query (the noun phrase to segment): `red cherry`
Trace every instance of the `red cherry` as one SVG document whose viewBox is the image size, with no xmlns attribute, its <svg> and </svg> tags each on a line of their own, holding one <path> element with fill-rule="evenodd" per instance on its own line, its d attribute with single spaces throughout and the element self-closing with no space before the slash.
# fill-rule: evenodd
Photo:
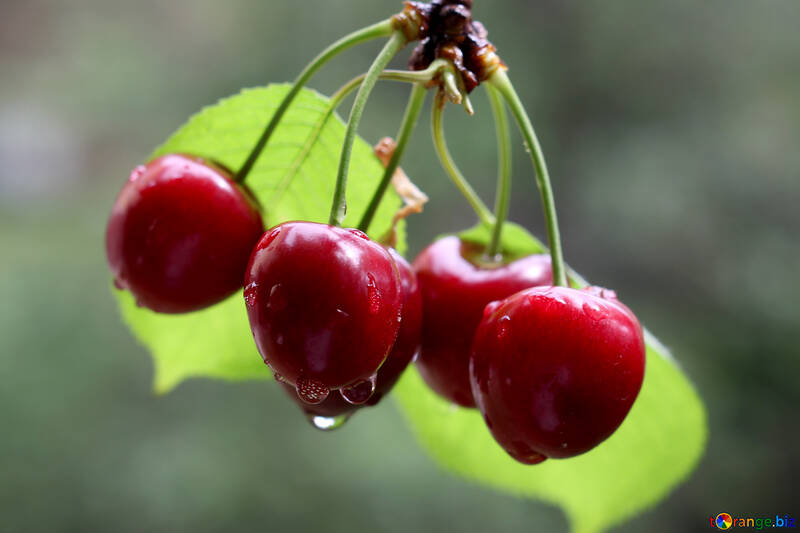
<svg viewBox="0 0 800 533">
<path fill-rule="evenodd" d="M 108 262 L 117 287 L 130 290 L 140 305 L 162 313 L 180 313 L 198 310 L 223 300 L 242 286 L 245 269 L 252 249 L 263 232 L 263 225 L 257 204 L 245 189 L 233 182 L 228 172 L 201 159 L 185 155 L 176 154 L 162 156 L 134 170 L 114 203 L 106 233 L 106 247 Z"/>
<path fill-rule="evenodd" d="M 316 404 L 323 402 L 333 389 L 340 389 L 354 401 L 366 401 L 364 389 L 385 359 L 396 339 L 401 319 L 402 293 L 397 268 L 388 251 L 359 231 L 310 222 L 289 222 L 277 226 L 266 232 L 254 249 L 247 269 L 245 283 L 245 301 L 255 342 L 265 362 L 286 382 L 296 386 L 298 395 L 307 403 Z"/>
<path fill-rule="evenodd" d="M 490 302 L 504 298 L 526 288 L 553 283 L 549 255 L 533 255 L 491 268 L 479 265 L 483 248 L 463 241 L 454 235 L 437 240 L 422 251 L 413 263 L 421 288 L 424 308 L 422 339 L 417 365 L 423 378 L 432 389 L 443 397 L 464 407 L 475 407 L 470 385 L 468 367 L 471 343 L 485 306 Z"/>
<path fill-rule="evenodd" d="M 600 289 L 579 290 L 562 287 L 537 287 L 522 291 L 488 307 L 475 336 L 470 364 L 471 380 L 474 397 L 494 438 L 514 459 L 527 464 L 539 463 L 547 458 L 567 458 L 584 453 L 608 438 L 624 420 L 641 388 L 645 364 L 645 348 L 641 326 L 632 312 L 617 300 L 613 292 Z"/>
<path fill-rule="evenodd" d="M 403 295 L 402 318 L 396 341 L 385 361 L 377 373 L 374 394 L 362 405 L 355 405 L 347 401 L 339 394 L 331 394 L 322 402 L 315 405 L 309 404 L 299 399 L 294 386 L 284 383 L 282 385 L 288 394 L 295 399 L 314 425 L 322 429 L 332 429 L 337 427 L 334 418 L 351 413 L 361 407 L 376 405 L 391 390 L 418 350 L 422 320 L 422 301 L 420 289 L 411 267 L 405 259 L 393 249 L 388 249 L 398 268 Z"/>
</svg>

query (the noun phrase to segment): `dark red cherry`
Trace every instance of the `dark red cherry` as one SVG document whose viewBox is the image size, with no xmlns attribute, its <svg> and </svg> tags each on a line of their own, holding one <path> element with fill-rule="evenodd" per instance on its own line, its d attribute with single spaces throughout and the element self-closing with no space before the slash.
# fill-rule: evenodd
<svg viewBox="0 0 800 533">
<path fill-rule="evenodd" d="M 182 313 L 204 308 L 222 300 L 241 288 L 250 252 L 263 232 L 263 225 L 258 206 L 246 190 L 232 181 L 228 172 L 199 158 L 177 154 L 163 156 L 135 169 L 114 203 L 106 233 L 106 247 L 108 262 L 117 287 L 130 290 L 140 305 L 161 313 Z"/>
<path fill-rule="evenodd" d="M 300 400 L 294 386 L 284 383 L 282 385 L 288 394 L 295 399 L 314 425 L 322 429 L 331 429 L 335 427 L 337 417 L 351 413 L 361 407 L 376 405 L 391 390 L 418 350 L 422 320 L 422 299 L 416 277 L 407 261 L 393 249 L 388 250 L 398 267 L 401 284 L 403 300 L 402 307 L 402 317 L 396 341 L 385 361 L 377 373 L 374 394 L 362 405 L 355 405 L 347 401 L 339 394 L 331 394 L 321 403 L 313 405 Z"/>
<path fill-rule="evenodd" d="M 443 397 L 464 407 L 475 407 L 469 381 L 468 365 L 471 345 L 475 331 L 481 319 L 484 307 L 490 302 L 504 298 L 526 288 L 553 283 L 549 255 L 532 255 L 492 268 L 481 265 L 482 248 L 470 243 L 462 242 L 457 236 L 448 236 L 433 243 L 421 252 L 413 264 L 422 292 L 424 310 L 421 347 L 417 363 L 420 373 L 431 388 Z"/>
<path fill-rule="evenodd" d="M 375 384 L 371 382 L 395 341 L 401 320 L 402 292 L 397 267 L 389 252 L 359 231 L 310 222 L 289 222 L 277 226 L 266 232 L 254 249 L 247 269 L 244 295 L 251 327 L 259 351 L 267 364 L 286 382 L 296 386 L 298 395 L 307 403 L 315 404 L 323 402 L 332 390 L 338 389 L 354 403 L 365 403 Z"/>
<path fill-rule="evenodd" d="M 514 459 L 527 464 L 536 464 L 547 458 L 566 458 L 581 454 L 593 448 L 610 436 L 624 420 L 641 388 L 645 366 L 645 348 L 641 326 L 632 312 L 617 300 L 613 292 L 597 288 L 582 290 L 560 287 L 538 287 L 522 291 L 502 301 L 489 304 L 475 336 L 471 359 L 471 380 L 474 397 L 494 438 Z"/>
</svg>

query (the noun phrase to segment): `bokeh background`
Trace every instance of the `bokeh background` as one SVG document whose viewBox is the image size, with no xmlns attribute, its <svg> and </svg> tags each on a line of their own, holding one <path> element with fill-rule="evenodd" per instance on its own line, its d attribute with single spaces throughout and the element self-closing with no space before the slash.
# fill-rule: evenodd
<svg viewBox="0 0 800 533">
<path fill-rule="evenodd" d="M 196 110 L 242 88 L 292 79 L 309 58 L 337 37 L 400 10 L 396 0 L 269 0 L 139 0 L 0 0 L 0 530 L 5 531 L 430 531 L 566 531 L 566 521 L 556 508 L 498 493 L 443 473 L 418 446 L 391 402 L 359 415 L 347 428 L 335 434 L 316 434 L 274 384 L 194 380 L 161 398 L 151 395 L 152 362 L 121 324 L 110 293 L 102 243 L 106 215 L 128 172 Z M 708 531 L 708 516 L 725 511 L 738 515 L 800 514 L 799 389 L 800 273 L 800 4 L 794 0 L 541 1 L 476 0 L 474 14 L 486 24 L 533 117 L 551 166 L 568 261 L 591 280 L 613 288 L 672 349 L 708 404 L 710 427 L 709 450 L 694 475 L 657 507 L 615 531 Z M 408 222 L 412 256 L 437 234 L 472 225 L 474 217 L 436 164 L 425 119 L 403 166 L 432 199 L 425 212 Z M 469 120 L 458 107 L 447 112 L 448 138 L 455 156 L 488 202 L 492 201 L 496 159 L 492 125 L 485 96 L 476 95 L 477 116 Z M 368 107 L 361 134 L 371 142 L 396 131 L 408 89 L 403 85 L 380 85 Z M 512 218 L 542 235 L 543 224 L 529 164 L 518 141 Z M 370 64 L 377 42 L 346 53 L 311 84 L 327 94 Z"/>
</svg>

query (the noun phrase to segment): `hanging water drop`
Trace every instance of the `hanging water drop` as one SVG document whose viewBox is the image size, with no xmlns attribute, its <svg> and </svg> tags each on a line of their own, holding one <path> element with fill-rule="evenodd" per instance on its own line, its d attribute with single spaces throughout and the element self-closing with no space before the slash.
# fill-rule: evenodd
<svg viewBox="0 0 800 533">
<path fill-rule="evenodd" d="M 303 402 L 314 405 L 322 402 L 327 398 L 330 393 L 330 389 L 324 384 L 316 380 L 308 378 L 299 378 L 296 383 L 296 388 L 298 396 Z"/>
<path fill-rule="evenodd" d="M 310 424 L 315 428 L 322 431 L 332 431 L 341 427 L 350 419 L 351 413 L 339 415 L 331 417 L 325 416 L 315 415 L 311 413 L 306 413 L 306 417 Z"/>
<path fill-rule="evenodd" d="M 367 402 L 374 392 L 376 384 L 377 374 L 375 374 L 368 379 L 359 381 L 354 384 L 339 390 L 341 395 L 348 403 L 355 405 L 361 405 Z"/>
</svg>

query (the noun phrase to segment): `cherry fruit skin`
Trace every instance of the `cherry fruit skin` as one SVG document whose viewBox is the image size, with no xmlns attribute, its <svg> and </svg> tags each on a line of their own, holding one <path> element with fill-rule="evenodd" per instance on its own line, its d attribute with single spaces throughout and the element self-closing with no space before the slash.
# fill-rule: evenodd
<svg viewBox="0 0 800 533">
<path fill-rule="evenodd" d="M 641 326 L 633 313 L 617 300 L 613 292 L 597 288 L 581 290 L 562 287 L 538 287 L 522 291 L 502 301 L 489 304 L 474 339 L 470 364 L 470 374 L 474 397 L 494 438 L 514 459 L 527 464 L 536 464 L 548 458 L 566 458 L 581 454 L 593 448 L 610 436 L 625 419 L 641 388 L 645 367 L 645 348 Z"/>
<path fill-rule="evenodd" d="M 298 397 L 295 387 L 282 382 L 283 389 L 294 398 L 306 414 L 311 416 L 334 417 L 352 412 L 366 406 L 373 406 L 380 402 L 391 390 L 418 351 L 422 321 L 422 301 L 421 292 L 414 273 L 407 261 L 393 249 L 389 250 L 398 268 L 402 290 L 402 317 L 396 341 L 385 361 L 378 371 L 373 395 L 363 405 L 355 405 L 347 401 L 339 394 L 331 394 L 321 403 L 314 405 L 306 403 Z"/>
<path fill-rule="evenodd" d="M 485 307 L 490 302 L 502 299 L 529 287 L 552 284 L 552 273 L 549 255 L 532 255 L 492 268 L 479 266 L 482 248 L 460 240 L 457 236 L 448 236 L 434 242 L 421 252 L 412 264 L 421 287 L 424 309 L 421 348 L 416 365 L 427 384 L 441 396 L 463 407 L 475 407 L 469 380 L 469 361 L 471 344 Z"/>
<path fill-rule="evenodd" d="M 139 305 L 161 313 L 182 313 L 198 310 L 221 301 L 242 287 L 245 270 L 253 247 L 263 233 L 263 224 L 258 206 L 248 192 L 232 180 L 228 172 L 199 158 L 178 154 L 163 156 L 135 169 L 114 203 L 106 231 L 107 259 L 117 287 L 130 290 Z"/>
<path fill-rule="evenodd" d="M 251 327 L 257 347 L 264 360 L 282 380 L 297 387 L 298 395 L 307 403 L 322 403 L 332 390 L 357 386 L 371 380 L 387 356 L 396 339 L 401 320 L 402 292 L 397 266 L 388 251 L 368 238 L 363 232 L 310 222 L 287 222 L 274 227 L 265 233 L 254 249 L 246 272 L 244 296 Z"/>
</svg>

